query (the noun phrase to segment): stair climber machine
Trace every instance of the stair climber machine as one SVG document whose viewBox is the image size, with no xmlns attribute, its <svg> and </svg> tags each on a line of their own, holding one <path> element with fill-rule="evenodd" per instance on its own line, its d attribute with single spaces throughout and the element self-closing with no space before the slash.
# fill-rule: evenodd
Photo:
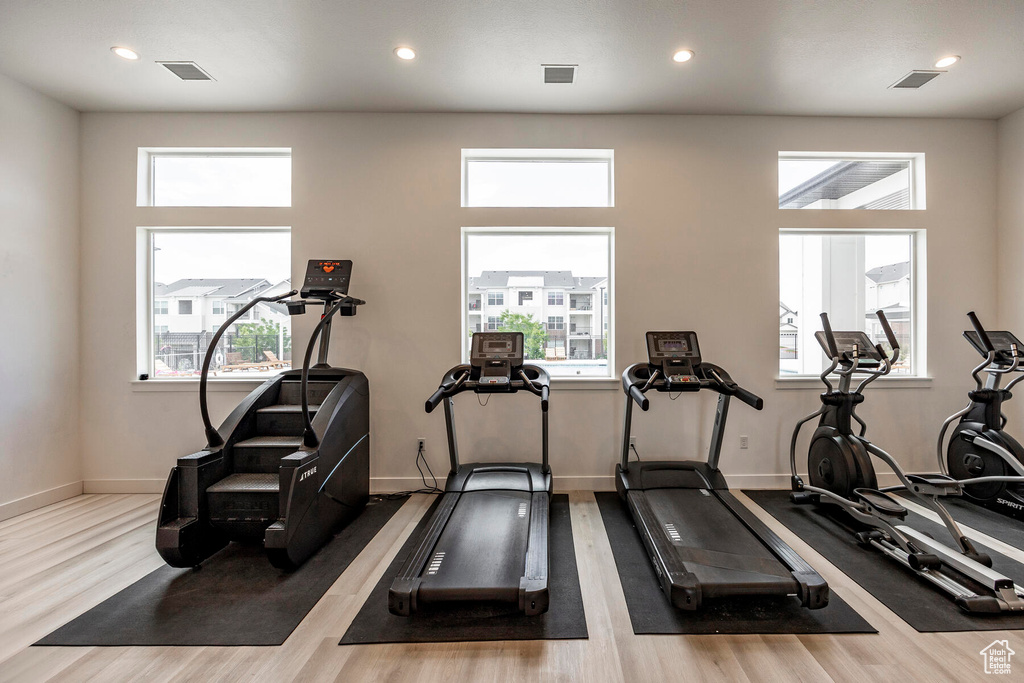
<svg viewBox="0 0 1024 683">
<path fill-rule="evenodd" d="M 991 558 L 977 551 L 938 499 L 942 497 L 962 495 L 961 483 L 945 475 L 907 475 L 890 454 L 865 439 L 866 423 L 856 415 L 856 407 L 864 401 L 863 389 L 874 380 L 889 373 L 901 350 L 882 310 L 876 314 L 892 350 L 890 355 L 861 331 L 832 331 L 827 314 L 821 313 L 823 329 L 815 335 L 831 362 L 820 376 L 827 389 L 821 396 L 822 407 L 796 424 L 791 443 L 792 499 L 795 503 L 814 503 L 846 512 L 846 516 L 832 515 L 832 519 L 853 533 L 859 543 L 876 548 L 946 593 L 966 612 L 993 613 L 1024 610 L 1024 590 L 991 568 Z M 891 493 L 907 491 L 938 516 L 954 541 L 952 547 L 901 523 L 909 512 Z M 820 415 L 809 449 L 807 482 L 799 475 L 796 465 L 796 446 L 801 425 Z M 870 455 L 884 462 L 898 477 L 900 485 L 879 489 Z M 856 373 L 866 375 L 854 391 L 850 389 Z M 828 378 L 834 371 L 839 377 L 839 388 L 834 388 Z M 851 420 L 858 422 L 858 434 L 853 432 Z"/>
<path fill-rule="evenodd" d="M 548 610 L 548 544 L 549 510 L 552 478 L 548 462 L 548 399 L 551 379 L 544 368 L 524 363 L 524 338 L 522 332 L 477 332 L 472 335 L 470 364 L 455 366 L 446 373 L 440 386 L 425 403 L 427 414 L 443 402 L 451 467 L 444 494 L 419 543 L 394 580 L 389 593 L 389 611 L 405 617 L 427 605 L 463 602 L 499 602 L 516 604 L 527 615 L 537 615 Z M 454 424 L 454 395 L 469 391 L 479 394 L 510 394 L 525 390 L 539 396 L 542 410 L 541 463 L 460 463 Z"/>
<path fill-rule="evenodd" d="M 691 331 L 647 332 L 648 362 L 631 365 L 623 372 L 622 382 L 626 397 L 621 460 L 617 467 L 616 487 L 621 498 L 626 502 L 666 595 L 677 609 L 698 610 L 710 599 L 730 597 L 795 596 L 805 608 L 816 609 L 827 606 L 830 591 L 824 579 L 730 493 L 718 465 L 732 396 L 759 411 L 763 406 L 762 399 L 737 385 L 723 368 L 702 360 L 696 333 Z M 649 391 L 665 394 L 711 390 L 719 395 L 708 461 L 629 461 L 633 401 L 645 411 L 649 409 Z"/>
<path fill-rule="evenodd" d="M 972 373 L 977 388 L 969 393 L 970 402 L 967 407 L 952 415 L 943 424 L 938 438 L 937 452 L 940 471 L 957 479 L 963 487 L 964 498 L 1017 519 L 1024 519 L 1024 447 L 1005 431 L 1006 418 L 1002 413 L 1003 403 L 1012 397 L 1010 390 L 1024 378 L 1024 367 L 1020 367 L 1024 345 L 1009 331 L 986 331 L 972 311 L 968 315 L 975 331 L 964 331 L 965 338 L 985 359 Z M 946 432 L 951 423 L 960 418 L 951 434 L 944 458 L 943 447 Z M 1021 372 L 1004 387 L 999 387 L 1003 376 Z M 988 378 L 983 384 L 980 372 L 987 372 Z"/>
<path fill-rule="evenodd" d="M 178 459 L 167 481 L 160 511 L 155 545 L 165 561 L 173 567 L 196 567 L 231 541 L 262 543 L 273 566 L 290 571 L 308 559 L 365 506 L 369 493 L 369 391 L 367 377 L 360 371 L 330 366 L 328 362 L 331 322 L 335 315 L 352 316 L 364 302 L 347 295 L 353 262 L 310 260 L 300 298 L 283 301 L 296 293 L 256 298 L 230 317 L 215 334 L 203 362 L 199 396 L 207 443 L 203 450 Z M 229 415 L 219 429 L 212 427 L 207 404 L 207 383 L 211 360 L 221 336 L 235 321 L 260 302 L 285 302 L 291 315 L 304 314 L 307 302 L 323 302 L 322 318 L 310 337 L 302 367 L 280 373 L 249 394 Z M 317 364 L 310 366 L 312 353 L 319 339 Z"/>
</svg>

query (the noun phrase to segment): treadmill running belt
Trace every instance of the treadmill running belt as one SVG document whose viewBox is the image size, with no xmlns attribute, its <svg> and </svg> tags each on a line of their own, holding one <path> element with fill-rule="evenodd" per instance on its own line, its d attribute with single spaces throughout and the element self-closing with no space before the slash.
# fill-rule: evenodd
<svg viewBox="0 0 1024 683">
<path fill-rule="evenodd" d="M 646 491 L 631 491 L 628 496 L 645 496 L 652 515 L 647 521 L 651 533 L 661 533 L 668 541 L 686 570 L 697 578 L 706 598 L 755 593 L 796 594 L 798 586 L 791 573 L 712 492 L 700 489 L 654 489 Z"/>
<path fill-rule="evenodd" d="M 803 608 L 795 597 L 765 597 L 761 598 L 739 597 L 719 599 L 707 602 L 700 611 L 692 612 L 674 608 L 662 589 L 628 509 L 614 492 L 599 492 L 595 494 L 608 537 L 634 634 L 798 634 L 821 633 L 875 633 L 874 629 L 835 593 L 831 593 L 829 603 L 825 608 L 813 610 Z"/>
<path fill-rule="evenodd" d="M 587 627 L 576 560 L 568 498 L 565 494 L 551 496 L 549 533 L 550 603 L 548 612 L 535 616 L 527 616 L 518 610 L 518 604 L 507 605 L 498 603 L 466 603 L 431 606 L 406 617 L 391 614 L 388 609 L 388 590 L 407 558 L 414 550 L 435 508 L 428 510 L 373 589 L 339 644 L 485 641 L 570 639 L 587 638 Z"/>
<path fill-rule="evenodd" d="M 418 597 L 424 604 L 433 600 L 451 600 L 459 594 L 469 599 L 484 599 L 517 602 L 528 544 L 530 493 L 514 491 L 477 491 L 462 494 L 431 555 L 431 561 L 423 575 Z"/>
</svg>

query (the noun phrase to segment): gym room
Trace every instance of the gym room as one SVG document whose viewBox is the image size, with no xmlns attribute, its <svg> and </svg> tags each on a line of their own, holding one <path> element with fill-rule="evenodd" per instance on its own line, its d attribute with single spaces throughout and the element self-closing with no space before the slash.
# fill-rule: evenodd
<svg viewBox="0 0 1024 683">
<path fill-rule="evenodd" d="M 981 680 L 1024 673 L 1024 445 L 1024 399 L 1013 400 L 1024 362 L 1024 136 L 1024 4 L 1019 0 L 843 0 L 415 2 L 0 0 L 0 315 L 0 681 L 746 681 Z"/>
</svg>

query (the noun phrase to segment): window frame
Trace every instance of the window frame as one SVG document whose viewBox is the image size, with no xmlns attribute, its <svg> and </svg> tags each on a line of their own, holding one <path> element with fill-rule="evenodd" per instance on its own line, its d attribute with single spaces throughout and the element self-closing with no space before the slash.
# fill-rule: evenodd
<svg viewBox="0 0 1024 683">
<path fill-rule="evenodd" d="M 779 151 L 776 167 L 776 189 L 778 189 L 778 161 L 833 161 L 837 162 L 850 161 L 854 162 L 891 161 L 909 161 L 909 195 L 908 200 L 910 207 L 904 211 L 926 210 L 925 153 L 915 152 L 854 152 L 850 153 L 831 151 Z M 861 210 L 894 211 L 890 209 L 845 209 L 823 208 L 811 210 L 826 211 L 840 211 Z M 803 209 L 786 209 L 776 206 L 781 211 L 790 211 Z"/>
<path fill-rule="evenodd" d="M 461 208 L 513 208 L 517 209 L 554 208 L 615 208 L 614 163 L 614 149 L 531 148 L 463 148 L 461 163 Z M 607 176 L 608 204 L 599 206 L 576 206 L 568 205 L 546 206 L 470 205 L 469 200 L 469 165 L 473 162 L 595 163 L 607 164 Z"/>
<path fill-rule="evenodd" d="M 469 237 L 477 235 L 502 236 L 547 236 L 594 235 L 606 237 L 608 241 L 608 269 L 606 291 L 609 292 L 607 310 L 608 333 L 602 337 L 607 343 L 607 374 L 594 376 L 562 376 L 552 375 L 551 380 L 556 383 L 602 386 L 618 381 L 615 362 L 616 344 L 614 332 L 615 313 L 614 296 L 610 295 L 616 285 L 615 268 L 615 228 L 610 226 L 580 227 L 576 226 L 560 227 L 536 226 L 483 226 L 467 227 L 461 229 L 461 289 L 459 301 L 461 321 L 461 358 L 464 363 L 469 363 L 470 337 L 468 326 L 468 316 L 463 310 L 468 300 L 468 277 Z M 565 348 L 567 355 L 569 346 L 567 335 Z M 487 329 L 485 321 L 481 328 Z"/>
<path fill-rule="evenodd" d="M 291 233 L 291 226 L 268 226 L 251 225 L 237 226 L 179 226 L 158 225 L 154 226 L 140 226 L 136 228 L 136 380 L 143 374 L 148 375 L 147 384 L 159 383 L 166 386 L 179 385 L 198 382 L 198 378 L 156 378 L 153 349 L 156 332 L 154 328 L 155 318 L 154 308 L 153 273 L 155 250 L 153 240 L 154 236 L 161 233 L 194 233 L 203 234 L 233 232 Z M 237 384 L 241 382 L 264 382 L 266 377 L 242 379 L 212 376 L 208 380 L 213 383 Z"/>
<path fill-rule="evenodd" d="M 891 375 L 878 378 L 877 383 L 896 383 L 907 386 L 929 386 L 931 381 L 929 372 L 927 348 L 927 230 L 923 228 L 844 228 L 840 229 L 820 228 L 779 228 L 779 237 L 786 235 L 815 236 L 838 236 L 847 235 L 860 236 L 879 235 L 883 236 L 906 235 L 911 238 L 910 297 L 911 303 L 911 357 L 915 373 L 907 375 Z M 776 388 L 803 388 L 820 385 L 820 373 L 782 375 L 777 364 L 776 369 Z M 780 267 L 780 252 L 776 253 L 776 269 Z M 781 274 L 777 270 L 780 292 L 781 297 Z M 816 343 L 813 348 L 821 351 Z"/>
<path fill-rule="evenodd" d="M 152 147 L 138 149 L 137 184 L 137 207 L 144 207 L 170 209 L 210 209 L 221 208 L 244 209 L 291 209 L 294 204 L 294 197 L 291 192 L 294 187 L 294 175 L 289 192 L 291 198 L 288 206 L 246 205 L 232 205 L 228 204 L 187 206 L 167 206 L 155 204 L 156 160 L 162 157 L 187 158 L 293 158 L 292 148 L 288 147 Z"/>
</svg>

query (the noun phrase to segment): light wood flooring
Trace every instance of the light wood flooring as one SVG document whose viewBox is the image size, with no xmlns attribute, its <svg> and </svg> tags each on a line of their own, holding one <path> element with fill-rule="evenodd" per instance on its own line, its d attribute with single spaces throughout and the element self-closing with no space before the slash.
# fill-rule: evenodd
<svg viewBox="0 0 1024 683">
<path fill-rule="evenodd" d="M 573 530 L 589 635 L 589 640 L 340 646 L 336 643 L 429 504 L 430 498 L 420 495 L 408 500 L 312 610 L 282 647 L 29 647 L 36 640 L 162 565 L 153 545 L 158 498 L 151 495 L 83 495 L 0 523 L 0 681 L 417 681 L 755 681 L 951 681 L 986 680 L 979 651 L 995 639 L 1008 639 L 1010 647 L 1020 653 L 1012 679 L 1024 679 L 1024 631 L 923 634 L 916 632 L 739 492 L 734 493 L 825 577 L 832 589 L 878 629 L 879 635 L 677 636 L 637 636 L 633 633 L 603 524 L 592 492 L 570 493 Z M 1007 550 L 1024 561 L 1024 552 Z"/>
</svg>

